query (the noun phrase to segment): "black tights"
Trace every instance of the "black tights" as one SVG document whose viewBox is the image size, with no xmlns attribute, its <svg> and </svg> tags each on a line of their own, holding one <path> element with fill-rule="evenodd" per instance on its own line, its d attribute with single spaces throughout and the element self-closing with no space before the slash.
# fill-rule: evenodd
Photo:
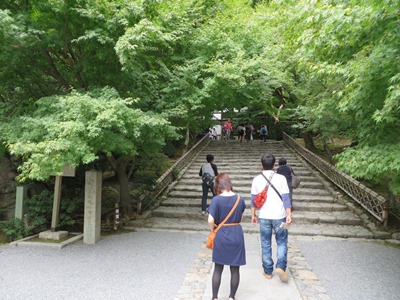
<svg viewBox="0 0 400 300">
<path fill-rule="evenodd" d="M 215 263 L 214 272 L 212 278 L 212 287 L 213 299 L 217 299 L 218 295 L 219 288 L 220 286 L 222 273 L 224 268 L 224 265 L 222 265 Z M 235 295 L 238 288 L 240 279 L 239 266 L 230 266 L 231 276 L 230 289 L 230 293 L 229 297 L 233 299 L 235 298 Z"/>
</svg>

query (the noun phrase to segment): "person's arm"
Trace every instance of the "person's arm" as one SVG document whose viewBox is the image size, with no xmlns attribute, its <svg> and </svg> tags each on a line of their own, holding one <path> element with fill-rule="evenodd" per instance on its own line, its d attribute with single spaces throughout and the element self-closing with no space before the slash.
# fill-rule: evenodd
<svg viewBox="0 0 400 300">
<path fill-rule="evenodd" d="M 291 208 L 287 208 L 286 211 L 286 224 L 291 224 L 292 222 L 292 212 Z"/>
<path fill-rule="evenodd" d="M 251 198 L 251 223 L 253 224 L 257 224 L 258 222 L 257 216 L 256 213 L 256 209 L 254 205 L 254 199 L 256 195 L 253 195 L 252 193 Z"/>
<path fill-rule="evenodd" d="M 291 224 L 292 220 L 292 212 L 291 207 L 290 194 L 286 193 L 288 194 L 282 194 L 282 199 L 284 207 L 286 211 L 286 224 Z"/>
<path fill-rule="evenodd" d="M 212 215 L 210 213 L 208 216 L 208 223 L 210 227 L 210 230 L 214 230 L 215 228 L 215 221 Z"/>
<path fill-rule="evenodd" d="M 215 176 L 219 175 L 218 174 L 218 170 L 216 165 L 215 164 L 211 164 L 212 167 L 214 171 Z"/>
</svg>

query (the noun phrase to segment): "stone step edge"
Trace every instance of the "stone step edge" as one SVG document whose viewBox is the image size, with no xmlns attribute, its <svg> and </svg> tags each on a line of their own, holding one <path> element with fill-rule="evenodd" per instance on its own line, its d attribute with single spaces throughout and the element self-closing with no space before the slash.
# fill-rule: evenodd
<svg viewBox="0 0 400 300">
<path fill-rule="evenodd" d="M 325 224 L 340 225 L 344 225 L 363 226 L 363 220 L 355 215 L 351 217 L 346 217 L 342 218 L 333 216 L 321 216 L 317 217 L 311 216 L 298 215 L 294 217 L 296 224 Z M 191 220 L 196 219 L 201 220 L 203 216 L 202 216 L 200 212 L 195 215 L 193 214 L 181 213 L 183 214 L 177 213 L 168 213 L 160 212 L 162 213 L 153 212 L 153 218 L 162 218 L 175 219 L 180 222 L 187 220 Z M 243 221 L 246 221 L 250 222 L 250 214 L 248 214 L 243 217 Z"/>
<path fill-rule="evenodd" d="M 309 228 L 289 228 L 289 239 L 290 235 L 297 236 L 321 236 L 328 237 L 349 238 L 372 239 L 380 239 L 384 240 L 391 239 L 391 235 L 386 232 L 368 232 L 364 230 L 359 230 L 359 232 L 355 232 L 345 231 L 346 232 L 337 231 L 333 232 L 332 228 L 324 230 L 324 229 L 313 228 L 309 226 Z M 186 232 L 204 232 L 206 235 L 209 231 L 206 226 L 201 228 L 194 226 L 181 226 L 173 227 L 169 226 L 167 227 L 161 226 L 157 224 L 145 224 L 139 228 L 145 228 L 151 230 L 162 230 Z M 259 230 L 257 227 L 249 228 L 242 226 L 244 234 L 259 234 Z M 125 226 L 126 229 L 132 230 L 136 230 L 138 227 L 132 226 Z M 352 225 L 347 227 L 353 227 Z"/>
</svg>

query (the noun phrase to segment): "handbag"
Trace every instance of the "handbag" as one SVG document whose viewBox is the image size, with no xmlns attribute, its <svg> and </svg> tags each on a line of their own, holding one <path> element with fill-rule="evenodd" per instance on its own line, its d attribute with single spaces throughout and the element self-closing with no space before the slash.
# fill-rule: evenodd
<svg viewBox="0 0 400 300">
<path fill-rule="evenodd" d="M 268 184 L 267 184 L 265 188 L 258 194 L 255 196 L 254 200 L 253 204 L 254 203 L 255 208 L 260 209 L 264 204 L 265 203 L 267 198 Z"/>
<path fill-rule="evenodd" d="M 264 175 L 265 174 L 262 174 L 267 181 L 268 182 L 265 187 L 261 192 L 256 195 L 253 202 L 256 209 L 260 209 L 263 206 L 267 199 L 267 193 L 270 182 Z M 270 177 L 270 181 L 271 180 L 274 173 L 272 173 Z"/>
<path fill-rule="evenodd" d="M 293 170 L 294 169 L 291 169 L 292 175 L 292 188 L 295 189 L 299 187 L 301 181 L 299 177 L 296 175 L 295 174 Z"/>
<path fill-rule="evenodd" d="M 210 231 L 206 244 L 206 247 L 210 249 L 213 249 L 214 245 L 214 241 L 216 234 L 220 228 L 221 228 L 231 215 L 236 208 L 239 202 L 240 198 L 239 194 L 234 205 L 228 214 L 225 218 L 215 229 Z"/>
<path fill-rule="evenodd" d="M 212 176 L 212 175 L 208 173 L 204 173 L 202 176 L 202 180 L 206 185 L 210 187 L 210 185 L 211 187 L 214 181 L 214 176 Z"/>
</svg>

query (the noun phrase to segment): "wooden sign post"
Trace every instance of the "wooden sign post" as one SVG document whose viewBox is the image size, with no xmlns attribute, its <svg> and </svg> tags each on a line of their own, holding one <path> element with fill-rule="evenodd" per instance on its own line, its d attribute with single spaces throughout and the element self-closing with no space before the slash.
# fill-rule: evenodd
<svg viewBox="0 0 400 300">
<path fill-rule="evenodd" d="M 59 223 L 59 214 L 61 198 L 61 194 L 62 178 L 63 176 L 70 177 L 74 177 L 75 175 L 75 169 L 72 169 L 69 165 L 65 165 L 61 176 L 57 175 L 55 179 L 55 186 L 54 195 L 53 206 L 52 217 L 51 228 L 51 232 L 55 232 L 57 230 Z"/>
</svg>

